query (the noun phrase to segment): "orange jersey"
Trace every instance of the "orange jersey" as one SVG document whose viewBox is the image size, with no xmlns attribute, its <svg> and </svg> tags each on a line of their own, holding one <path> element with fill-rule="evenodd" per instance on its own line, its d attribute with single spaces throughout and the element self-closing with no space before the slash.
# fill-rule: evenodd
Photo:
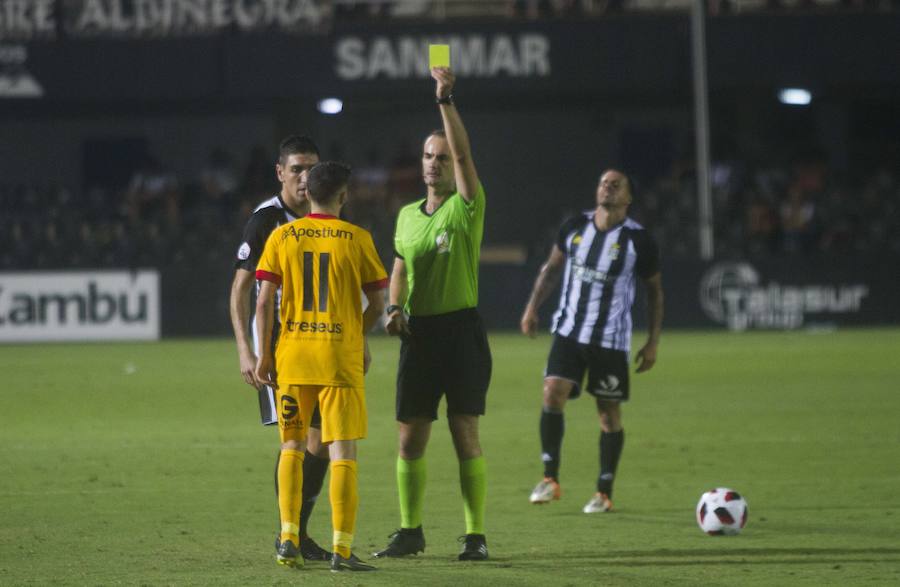
<svg viewBox="0 0 900 587">
<path fill-rule="evenodd" d="M 280 312 L 281 328 L 275 352 L 278 385 L 317 385 L 364 388 L 363 357 L 364 341 L 361 292 L 387 288 L 387 276 L 368 231 L 332 216 L 311 214 L 274 230 L 268 238 L 257 268 L 256 278 L 280 284 L 282 291 Z"/>
</svg>

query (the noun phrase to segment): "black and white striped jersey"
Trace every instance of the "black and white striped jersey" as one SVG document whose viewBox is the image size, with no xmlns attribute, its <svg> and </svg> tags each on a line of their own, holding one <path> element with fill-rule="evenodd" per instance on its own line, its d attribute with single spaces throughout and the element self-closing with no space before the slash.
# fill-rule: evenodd
<svg viewBox="0 0 900 587">
<path fill-rule="evenodd" d="M 299 218 L 292 210 L 285 205 L 279 194 L 260 203 L 256 208 L 245 226 L 242 241 L 236 253 L 235 269 L 244 269 L 255 274 L 256 268 L 268 237 L 276 227 L 293 221 Z"/>
<path fill-rule="evenodd" d="M 256 208 L 245 226 L 241 243 L 236 253 L 234 269 L 243 269 L 255 274 L 258 263 L 270 233 L 279 226 L 295 221 L 298 217 L 283 201 L 279 194 L 260 203 Z M 260 390 L 259 397 L 262 424 L 277 424 L 274 390 L 267 387 Z M 274 345 L 279 335 L 281 291 L 280 287 L 276 294 L 274 314 L 274 321 L 271 345 Z M 255 351 L 259 353 L 260 345 L 255 326 L 255 304 L 251 303 L 250 327 Z M 255 293 L 259 292 L 259 285 L 257 281 Z"/>
<path fill-rule="evenodd" d="M 245 227 L 242 242 L 236 254 L 235 269 L 244 269 L 255 274 L 258 263 L 270 233 L 277 227 L 291 222 L 299 218 L 284 202 L 279 194 L 258 204 Z M 281 292 L 280 287 L 276 294 L 275 307 L 275 322 L 273 332 L 273 341 L 277 339 L 279 323 Z M 259 346 L 251 315 L 251 328 L 253 328 L 254 344 L 258 352 Z M 258 294 L 260 285 L 257 281 L 256 288 Z"/>
<path fill-rule="evenodd" d="M 659 270 L 659 250 L 654 240 L 640 224 L 629 217 L 609 231 L 599 231 L 593 221 L 595 210 L 590 210 L 568 220 L 561 226 L 556 245 L 567 256 L 559 304 L 552 321 L 551 332 L 580 342 L 628 352 L 630 348 L 632 325 L 631 309 L 635 295 L 635 275 L 645 279 L 654 276 Z"/>
</svg>

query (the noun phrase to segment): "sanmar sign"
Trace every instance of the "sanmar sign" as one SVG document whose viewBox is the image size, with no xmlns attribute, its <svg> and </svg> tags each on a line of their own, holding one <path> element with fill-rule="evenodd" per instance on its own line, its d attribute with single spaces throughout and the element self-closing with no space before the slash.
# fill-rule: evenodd
<svg viewBox="0 0 900 587">
<path fill-rule="evenodd" d="M 379 78 L 394 79 L 425 78 L 429 76 L 428 59 L 428 45 L 432 43 L 445 43 L 451 46 L 451 63 L 454 71 L 461 76 L 486 78 L 502 76 L 513 77 L 546 77 L 551 74 L 550 41 L 546 35 L 537 33 L 515 34 L 475 34 L 464 36 L 375 36 L 371 37 L 347 36 L 338 38 L 335 44 L 335 72 L 338 78 L 347 81 L 367 80 Z"/>
<path fill-rule="evenodd" d="M 154 270 L 139 271 L 46 272 L 0 273 L 0 342 L 72 341 L 77 340 L 158 340 L 160 331 L 159 274 Z"/>
</svg>

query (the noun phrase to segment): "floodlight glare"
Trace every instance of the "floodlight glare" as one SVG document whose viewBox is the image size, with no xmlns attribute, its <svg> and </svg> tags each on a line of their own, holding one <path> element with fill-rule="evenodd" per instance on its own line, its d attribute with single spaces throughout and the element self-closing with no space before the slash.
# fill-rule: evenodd
<svg viewBox="0 0 900 587">
<path fill-rule="evenodd" d="M 809 90 L 801 88 L 783 88 L 778 93 L 778 97 L 780 102 L 787 105 L 807 105 L 811 103 L 812 95 Z"/>
<path fill-rule="evenodd" d="M 321 113 L 331 115 L 339 114 L 343 108 L 343 101 L 337 98 L 326 98 L 318 102 L 318 111 Z"/>
</svg>

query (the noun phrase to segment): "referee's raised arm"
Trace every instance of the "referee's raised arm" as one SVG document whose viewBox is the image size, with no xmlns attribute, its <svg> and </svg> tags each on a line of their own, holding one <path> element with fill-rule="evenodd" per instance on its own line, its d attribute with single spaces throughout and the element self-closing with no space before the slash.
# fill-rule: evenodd
<svg viewBox="0 0 900 587">
<path fill-rule="evenodd" d="M 459 195 L 469 203 L 474 199 L 479 187 L 479 180 L 472 156 L 468 134 L 454 103 L 453 90 L 455 83 L 455 76 L 449 68 L 440 67 L 431 69 L 431 75 L 436 81 L 436 99 L 439 106 L 445 132 L 454 163 L 454 174 Z"/>
</svg>

